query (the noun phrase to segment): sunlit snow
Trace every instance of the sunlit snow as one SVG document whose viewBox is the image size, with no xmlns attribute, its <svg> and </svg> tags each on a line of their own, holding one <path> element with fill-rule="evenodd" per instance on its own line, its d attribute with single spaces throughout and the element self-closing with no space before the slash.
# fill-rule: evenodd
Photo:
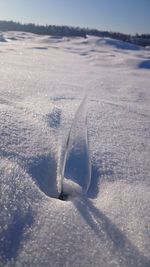
<svg viewBox="0 0 150 267">
<path fill-rule="evenodd" d="M 0 33 L 0 185 L 0 266 L 28 266 L 81 267 L 150 266 L 150 166 L 149 162 L 150 156 L 150 50 L 126 43 L 108 38 L 101 38 L 89 36 L 85 39 L 81 38 L 40 36 L 29 33 L 15 32 Z M 82 148 L 82 157 L 75 157 L 76 161 L 68 160 L 68 164 L 64 179 L 68 178 L 66 189 L 69 196 L 66 202 L 59 199 L 61 179 L 60 173 L 63 163 L 67 138 L 71 130 L 70 140 L 77 140 L 73 144 L 75 149 Z M 87 134 L 84 130 L 85 115 L 83 110 L 76 112 L 85 95 L 87 99 L 86 123 L 88 132 L 89 152 L 85 146 Z M 86 166 L 83 170 L 88 172 L 88 179 L 74 180 L 83 172 L 77 168 L 83 164 L 81 158 L 86 159 Z M 73 194 L 70 190 L 77 191 L 81 188 L 87 194 Z M 76 172 L 71 172 L 75 166 Z M 90 161 L 92 170 L 90 175 Z M 69 152 L 72 146 L 70 141 Z"/>
</svg>

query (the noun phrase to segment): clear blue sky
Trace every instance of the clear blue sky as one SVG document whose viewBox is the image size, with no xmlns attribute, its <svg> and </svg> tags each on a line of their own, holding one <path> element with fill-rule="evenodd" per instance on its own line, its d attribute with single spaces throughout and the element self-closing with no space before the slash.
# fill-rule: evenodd
<svg viewBox="0 0 150 267">
<path fill-rule="evenodd" d="M 83 27 L 96 28 L 102 30 L 107 30 L 118 31 L 126 33 L 150 33 L 150 0 L 0 0 L 0 20 L 11 20 L 28 23 L 29 22 L 33 22 L 39 24 L 49 24 L 78 26 Z"/>
</svg>

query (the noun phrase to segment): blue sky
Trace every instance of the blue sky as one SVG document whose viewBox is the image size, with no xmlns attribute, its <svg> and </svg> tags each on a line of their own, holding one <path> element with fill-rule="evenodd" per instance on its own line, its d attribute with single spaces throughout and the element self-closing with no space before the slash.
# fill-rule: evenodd
<svg viewBox="0 0 150 267">
<path fill-rule="evenodd" d="M 0 0 L 0 20 L 11 20 L 23 22 L 27 23 L 32 22 L 39 24 L 46 24 L 67 25 L 84 27 L 95 28 L 102 30 L 109 30 L 122 32 L 127 33 L 150 33 L 150 0 L 4 0 L 2 1 Z"/>
</svg>

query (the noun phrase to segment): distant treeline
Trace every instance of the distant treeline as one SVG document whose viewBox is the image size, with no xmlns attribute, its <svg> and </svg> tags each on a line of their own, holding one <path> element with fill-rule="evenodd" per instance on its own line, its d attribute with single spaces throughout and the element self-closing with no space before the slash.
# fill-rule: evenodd
<svg viewBox="0 0 150 267">
<path fill-rule="evenodd" d="M 43 35 L 67 36 L 78 37 L 82 37 L 86 38 L 88 36 L 86 35 L 91 35 L 99 37 L 108 37 L 132 43 L 143 46 L 150 46 L 150 34 L 139 34 L 133 35 L 125 34 L 117 32 L 106 31 L 102 31 L 94 29 L 83 28 L 77 27 L 64 26 L 48 25 L 42 26 L 44 25 L 36 25 L 32 23 L 27 24 L 23 24 L 18 22 L 10 21 L 0 21 L 0 31 L 20 31 L 33 33 Z"/>
</svg>

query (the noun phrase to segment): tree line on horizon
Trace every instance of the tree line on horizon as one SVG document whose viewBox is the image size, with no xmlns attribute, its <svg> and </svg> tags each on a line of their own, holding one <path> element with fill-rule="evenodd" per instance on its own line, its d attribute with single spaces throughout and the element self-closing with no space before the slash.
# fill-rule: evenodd
<svg viewBox="0 0 150 267">
<path fill-rule="evenodd" d="M 9 21 L 4 21 L 0 20 L 0 31 L 20 31 L 33 33 L 43 35 L 67 36 L 77 37 L 81 37 L 85 38 L 89 35 L 91 35 L 99 37 L 108 37 L 124 41 L 143 46 L 150 46 L 150 34 L 136 34 L 134 35 L 126 34 L 118 32 L 106 31 L 102 31 L 95 29 L 84 28 L 67 26 L 47 25 L 37 25 L 33 23 L 24 24 L 19 22 Z"/>
</svg>

